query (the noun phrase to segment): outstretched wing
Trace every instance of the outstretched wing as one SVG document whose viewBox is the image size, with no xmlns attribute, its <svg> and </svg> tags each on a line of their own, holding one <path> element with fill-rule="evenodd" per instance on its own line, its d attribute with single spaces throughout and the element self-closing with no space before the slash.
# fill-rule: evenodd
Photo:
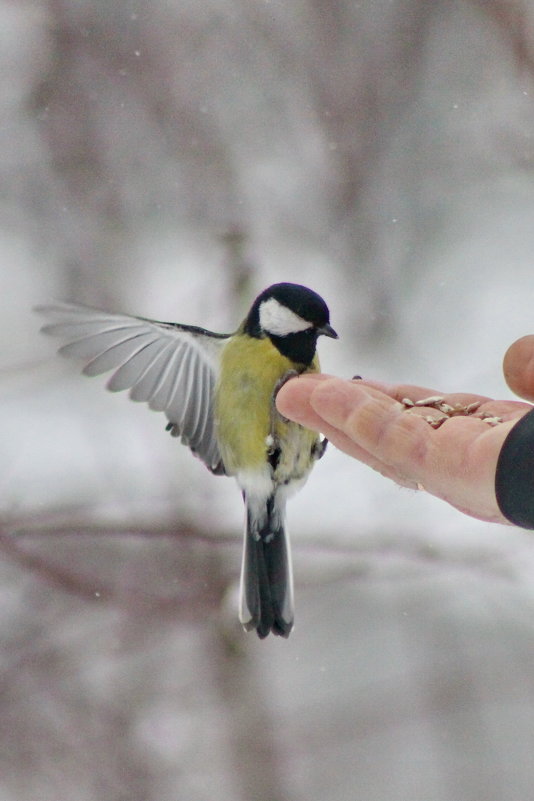
<svg viewBox="0 0 534 801">
<path fill-rule="evenodd" d="M 225 472 L 216 437 L 213 405 L 215 384 L 218 368 L 219 354 L 228 336 L 213 333 L 201 328 L 171 323 L 164 323 L 121 314 L 113 314 L 75 304 L 61 304 L 36 307 L 36 311 L 52 321 L 41 329 L 45 333 L 59 337 L 67 342 L 58 350 L 61 355 L 88 360 L 82 372 L 90 377 L 114 370 L 106 386 L 111 391 L 130 389 L 129 396 L 134 401 L 147 402 L 152 410 L 164 411 L 169 421 L 167 428 L 194 452 L 213 473 L 221 474 Z"/>
</svg>

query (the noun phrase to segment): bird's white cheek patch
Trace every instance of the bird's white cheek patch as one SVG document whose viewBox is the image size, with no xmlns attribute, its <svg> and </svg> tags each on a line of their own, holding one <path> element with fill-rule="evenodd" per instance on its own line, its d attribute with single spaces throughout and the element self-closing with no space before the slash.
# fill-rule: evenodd
<svg viewBox="0 0 534 801">
<path fill-rule="evenodd" d="M 278 301 L 273 297 L 261 303 L 259 311 L 259 320 L 261 329 L 276 336 L 282 336 L 303 331 L 312 327 L 312 323 L 304 319 Z"/>
</svg>

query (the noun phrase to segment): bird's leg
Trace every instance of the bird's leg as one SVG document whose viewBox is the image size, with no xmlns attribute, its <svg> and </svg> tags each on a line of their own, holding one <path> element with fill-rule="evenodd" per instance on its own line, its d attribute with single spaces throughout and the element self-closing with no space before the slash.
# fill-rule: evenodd
<svg viewBox="0 0 534 801">
<path fill-rule="evenodd" d="M 171 436 L 176 437 L 180 436 L 180 431 L 178 425 L 174 422 L 168 422 L 164 430 L 170 432 Z"/>
<path fill-rule="evenodd" d="M 321 459 L 324 455 L 326 451 L 328 444 L 329 440 L 324 436 L 321 440 L 319 440 L 313 449 L 313 457 L 317 460 Z"/>
</svg>

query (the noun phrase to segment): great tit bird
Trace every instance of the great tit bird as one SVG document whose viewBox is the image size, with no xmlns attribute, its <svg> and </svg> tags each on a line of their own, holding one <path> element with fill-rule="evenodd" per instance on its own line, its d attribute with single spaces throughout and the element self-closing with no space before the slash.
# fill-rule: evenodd
<svg viewBox="0 0 534 801">
<path fill-rule="evenodd" d="M 320 370 L 315 346 L 320 335 L 338 338 L 330 323 L 328 306 L 317 293 L 301 285 L 280 282 L 267 288 L 255 299 L 246 318 L 234 334 L 218 334 L 199 327 L 105 312 L 74 304 L 43 305 L 35 310 L 52 320 L 41 331 L 62 338 L 67 342 L 59 351 L 61 355 L 89 360 L 82 372 L 90 377 L 114 370 L 106 388 L 113 391 L 129 389 L 131 400 L 148 402 L 151 409 L 165 412 L 169 422 L 166 428 L 192 450 L 214 474 L 234 476 L 242 491 L 246 510 L 245 532 L 240 585 L 239 618 L 245 630 L 255 630 L 261 639 L 271 632 L 288 638 L 294 622 L 293 584 L 290 549 L 285 524 L 285 500 L 304 484 L 315 461 L 323 455 L 327 443 L 314 432 L 283 418 L 275 408 L 276 392 L 290 376 Z"/>
</svg>

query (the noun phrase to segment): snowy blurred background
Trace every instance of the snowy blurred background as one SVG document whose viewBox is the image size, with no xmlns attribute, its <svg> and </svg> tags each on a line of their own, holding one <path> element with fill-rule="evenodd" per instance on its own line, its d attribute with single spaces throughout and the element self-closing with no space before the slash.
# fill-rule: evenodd
<svg viewBox="0 0 534 801">
<path fill-rule="evenodd" d="M 0 260 L 0 442 L 2 451 L 0 557 L 0 801 L 523 801 L 531 797 L 534 775 L 534 542 L 530 533 L 475 522 L 432 498 L 402 490 L 331 449 L 289 509 L 296 575 L 297 626 L 289 642 L 244 635 L 235 618 L 241 540 L 242 502 L 233 481 L 216 478 L 164 431 L 165 418 L 103 390 L 104 380 L 81 378 L 76 365 L 54 357 L 55 343 L 40 336 L 32 305 L 60 298 L 151 317 L 232 331 L 258 290 L 280 279 L 306 283 L 325 296 L 341 340 L 320 342 L 324 370 L 510 397 L 501 375 L 501 357 L 514 338 L 533 331 L 534 284 L 534 5 L 527 0 L 296 0 L 151 0 L 0 0 L 1 134 Z"/>
</svg>

